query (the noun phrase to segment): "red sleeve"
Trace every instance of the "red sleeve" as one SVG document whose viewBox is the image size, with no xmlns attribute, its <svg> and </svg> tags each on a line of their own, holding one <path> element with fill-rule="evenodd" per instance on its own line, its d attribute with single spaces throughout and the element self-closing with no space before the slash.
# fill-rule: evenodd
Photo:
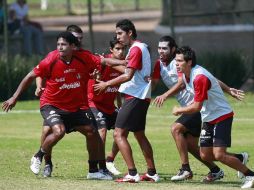
<svg viewBox="0 0 254 190">
<path fill-rule="evenodd" d="M 59 57 L 58 50 L 57 52 L 56 50 L 51 52 L 33 69 L 33 70 L 36 76 L 38 76 L 42 78 L 46 78 L 50 76 L 51 72 L 51 64 L 53 64 L 53 62 L 57 61 L 57 60 Z"/>
<path fill-rule="evenodd" d="M 93 54 L 89 51 L 81 49 L 82 50 L 76 51 L 74 51 L 74 56 L 78 57 L 79 60 L 80 58 L 83 62 L 88 64 L 89 66 L 89 72 L 93 72 L 94 68 L 95 69 L 101 70 L 101 59 L 100 57 Z"/>
<path fill-rule="evenodd" d="M 197 75 L 193 83 L 194 85 L 194 101 L 197 102 L 203 102 L 203 101 L 208 99 L 208 90 L 210 89 L 211 85 L 211 83 L 209 79 L 204 75 L 200 74 L 201 75 Z"/>
<path fill-rule="evenodd" d="M 160 60 L 158 59 L 155 64 L 152 76 L 153 79 L 160 79 L 161 78 L 160 71 Z"/>
<path fill-rule="evenodd" d="M 127 67 L 132 68 L 136 70 L 141 70 L 142 68 L 142 52 L 139 47 L 133 47 L 130 51 L 129 55 L 127 59 L 128 60 L 128 64 Z"/>
</svg>

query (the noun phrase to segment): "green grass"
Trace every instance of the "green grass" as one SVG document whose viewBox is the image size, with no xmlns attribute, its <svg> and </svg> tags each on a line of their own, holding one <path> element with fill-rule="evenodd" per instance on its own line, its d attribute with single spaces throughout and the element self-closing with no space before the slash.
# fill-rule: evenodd
<svg viewBox="0 0 254 190">
<path fill-rule="evenodd" d="M 176 118 L 171 115 L 172 106 L 177 104 L 174 99 L 169 99 L 161 109 L 150 106 L 147 121 L 147 135 L 153 147 L 155 160 L 157 169 L 162 178 L 161 182 L 157 184 L 144 182 L 136 184 L 118 184 L 112 181 L 90 181 L 85 179 L 88 170 L 87 157 L 84 137 L 77 133 L 72 133 L 64 137 L 54 148 L 53 154 L 54 170 L 52 178 L 45 179 L 40 175 L 36 176 L 29 170 L 30 158 L 39 148 L 42 121 L 39 111 L 24 113 L 11 112 L 7 114 L 0 113 L 0 190 L 21 189 L 62 189 L 83 189 L 125 189 L 129 190 L 134 189 L 155 189 L 159 190 L 170 189 L 184 190 L 191 189 L 205 189 L 209 190 L 226 189 L 239 189 L 241 182 L 236 176 L 235 171 L 223 165 L 219 164 L 225 172 L 224 179 L 216 183 L 207 185 L 200 182 L 203 177 L 209 170 L 190 155 L 190 162 L 194 175 L 193 180 L 177 183 L 172 183 L 169 178 L 176 173 L 180 166 L 179 157 L 173 140 L 169 132 L 169 127 Z M 232 147 L 228 152 L 234 152 L 247 151 L 252 157 L 254 154 L 254 137 L 253 127 L 254 115 L 254 94 L 248 94 L 243 102 L 238 102 L 229 97 L 229 100 L 235 112 L 235 116 L 232 134 Z M 136 164 L 139 172 L 142 173 L 146 171 L 145 161 L 137 144 L 132 134 L 129 135 L 130 142 L 132 146 Z M 22 102 L 18 102 L 14 111 L 23 110 L 38 110 L 38 101 L 26 101 Z M 120 154 L 116 160 L 116 166 L 123 172 L 127 171 L 126 167 Z M 108 132 L 107 150 L 109 150 L 112 140 L 112 132 Z M 254 162 L 252 158 L 248 164 L 250 168 L 254 169 Z"/>
</svg>

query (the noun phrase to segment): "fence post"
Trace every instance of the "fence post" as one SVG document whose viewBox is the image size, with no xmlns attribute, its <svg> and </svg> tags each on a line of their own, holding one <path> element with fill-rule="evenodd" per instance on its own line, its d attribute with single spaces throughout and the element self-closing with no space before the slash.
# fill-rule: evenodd
<svg viewBox="0 0 254 190">
<path fill-rule="evenodd" d="M 66 4 L 67 14 L 67 15 L 71 15 L 72 14 L 71 7 L 71 0 L 67 0 Z"/>
<path fill-rule="evenodd" d="M 3 61 L 6 65 L 6 75 L 7 79 L 6 77 L 7 83 L 7 92 L 8 98 L 11 94 L 11 80 L 10 76 L 9 72 L 10 74 L 9 62 L 8 57 L 9 59 L 9 49 L 8 36 L 7 19 L 8 21 L 7 14 L 7 0 L 3 0 L 3 4 L 4 20 L 4 46 Z"/>
<path fill-rule="evenodd" d="M 47 10 L 48 6 L 48 0 L 41 0 L 41 10 Z"/>
<path fill-rule="evenodd" d="M 135 6 L 135 11 L 136 11 L 140 10 L 139 1 L 140 0 L 134 0 Z"/>
<path fill-rule="evenodd" d="M 103 15 L 104 13 L 104 2 L 105 1 L 101 0 L 100 0 L 99 4 L 100 3 L 99 7 L 100 11 L 99 9 L 100 12 L 100 15 Z"/>
<path fill-rule="evenodd" d="M 88 8 L 88 19 L 89 29 L 90 39 L 90 43 L 91 51 L 94 52 L 94 39 L 92 25 L 93 27 L 92 18 L 92 5 L 91 0 L 87 0 Z"/>
<path fill-rule="evenodd" d="M 174 11 L 173 13 L 174 7 L 174 0 L 169 0 L 169 18 L 170 16 L 169 21 L 171 33 L 171 35 L 175 40 L 175 36 L 174 23 Z"/>
</svg>

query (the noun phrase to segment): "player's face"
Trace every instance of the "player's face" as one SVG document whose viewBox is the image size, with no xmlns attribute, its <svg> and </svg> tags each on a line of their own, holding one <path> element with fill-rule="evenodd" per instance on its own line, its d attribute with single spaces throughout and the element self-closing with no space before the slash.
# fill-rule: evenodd
<svg viewBox="0 0 254 190">
<path fill-rule="evenodd" d="M 125 45 L 129 45 L 130 43 L 131 31 L 127 33 L 128 32 L 123 31 L 121 28 L 117 27 L 116 30 L 116 35 L 117 39 L 121 44 Z"/>
<path fill-rule="evenodd" d="M 113 49 L 111 48 L 110 50 L 113 56 L 113 58 L 120 59 L 124 59 L 124 53 L 125 49 L 123 44 L 118 43 L 116 44 L 115 45 Z"/>
<path fill-rule="evenodd" d="M 184 59 L 184 55 L 182 54 L 176 54 L 176 58 L 175 56 L 177 71 L 180 72 L 185 73 L 187 70 L 187 63 Z"/>
<path fill-rule="evenodd" d="M 61 57 L 67 57 L 72 55 L 72 53 L 74 46 L 69 44 L 64 38 L 59 38 L 57 42 L 57 49 Z"/>
<path fill-rule="evenodd" d="M 171 51 L 169 46 L 168 45 L 169 42 L 159 42 L 158 47 L 158 51 L 160 59 L 162 62 L 168 62 L 170 59 L 171 55 Z"/>
</svg>

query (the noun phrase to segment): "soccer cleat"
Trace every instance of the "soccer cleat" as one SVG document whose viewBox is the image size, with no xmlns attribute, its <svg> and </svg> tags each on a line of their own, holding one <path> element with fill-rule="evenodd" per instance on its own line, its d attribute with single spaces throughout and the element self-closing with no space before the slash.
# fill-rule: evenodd
<svg viewBox="0 0 254 190">
<path fill-rule="evenodd" d="M 241 187 L 242 189 L 247 188 L 253 188 L 254 186 L 254 176 L 246 176 L 244 180 L 244 182 L 242 186 Z"/>
<path fill-rule="evenodd" d="M 117 170 L 113 162 L 106 162 L 106 166 L 109 171 L 114 175 L 118 175 L 122 173 L 121 172 Z"/>
<path fill-rule="evenodd" d="M 51 174 L 53 170 L 53 165 L 48 164 L 46 165 L 45 166 L 43 172 L 43 177 L 51 177 Z"/>
<path fill-rule="evenodd" d="M 140 177 L 141 182 L 142 181 L 146 181 L 157 182 L 161 179 L 160 178 L 158 174 L 155 174 L 152 176 L 147 173 L 141 176 Z"/>
<path fill-rule="evenodd" d="M 140 177 L 138 173 L 134 176 L 132 176 L 128 174 L 123 177 L 123 178 L 116 179 L 115 181 L 118 182 L 124 182 L 135 183 L 140 181 Z"/>
<path fill-rule="evenodd" d="M 224 173 L 223 170 L 218 171 L 220 172 L 215 173 L 209 172 L 205 178 L 204 177 L 203 182 L 208 183 L 213 182 L 220 179 L 224 177 Z"/>
<path fill-rule="evenodd" d="M 30 168 L 33 173 L 37 175 L 38 175 L 40 171 L 41 161 L 39 158 L 40 157 L 35 157 L 34 155 L 31 159 L 31 163 Z"/>
<path fill-rule="evenodd" d="M 171 181 L 178 181 L 192 179 L 193 175 L 192 171 L 188 171 L 186 170 L 180 169 L 177 175 L 173 176 L 171 179 Z"/>
<path fill-rule="evenodd" d="M 248 161 L 249 156 L 247 152 L 243 152 L 241 153 L 243 157 L 242 164 L 246 165 Z M 237 173 L 238 178 L 244 178 L 245 177 L 243 173 L 239 171 Z"/>
<path fill-rule="evenodd" d="M 110 177 L 110 175 L 103 172 L 97 172 L 93 173 L 88 173 L 87 175 L 87 179 L 91 179 L 106 180 L 112 180 L 113 179 L 111 175 Z"/>
</svg>

